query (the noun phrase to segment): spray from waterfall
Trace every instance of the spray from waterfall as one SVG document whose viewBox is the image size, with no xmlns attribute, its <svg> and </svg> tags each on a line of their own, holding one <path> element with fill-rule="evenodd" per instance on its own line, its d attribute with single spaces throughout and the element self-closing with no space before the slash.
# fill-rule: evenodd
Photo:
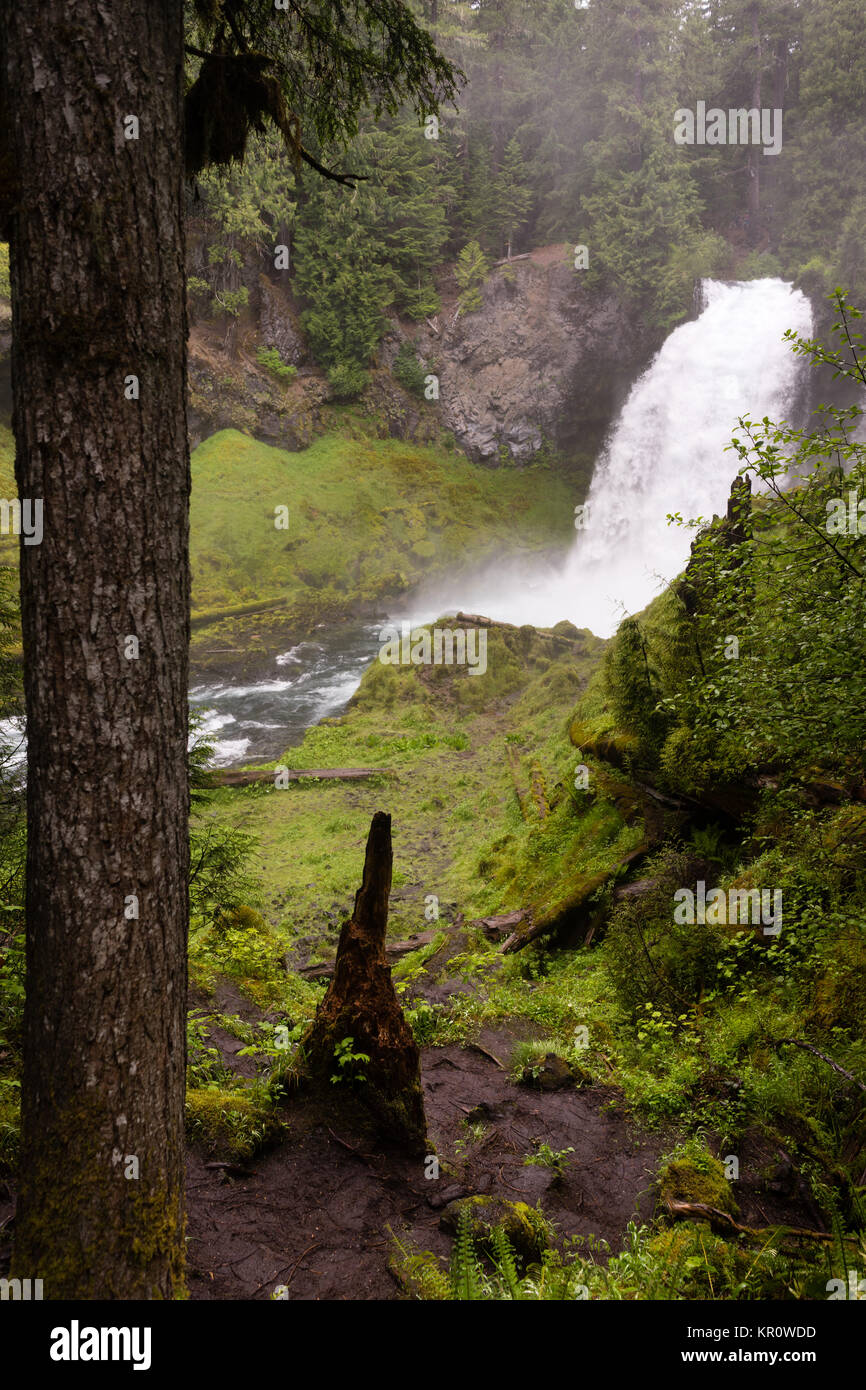
<svg viewBox="0 0 866 1390">
<path fill-rule="evenodd" d="M 624 615 L 642 609 L 685 565 L 693 532 L 667 523 L 668 514 L 680 513 L 685 520 L 724 512 L 731 481 L 739 465 L 735 454 L 726 451 L 739 417 L 786 419 L 795 408 L 803 367 L 783 338 L 786 328 L 807 336 L 811 331 L 811 308 L 805 296 L 777 278 L 737 283 L 703 281 L 700 316 L 674 330 L 632 390 L 597 461 L 580 528 L 564 569 L 543 573 L 496 566 L 443 591 L 421 595 L 409 617 L 424 622 L 459 608 L 510 622 L 550 625 L 565 618 L 602 636 L 610 636 Z"/>
</svg>

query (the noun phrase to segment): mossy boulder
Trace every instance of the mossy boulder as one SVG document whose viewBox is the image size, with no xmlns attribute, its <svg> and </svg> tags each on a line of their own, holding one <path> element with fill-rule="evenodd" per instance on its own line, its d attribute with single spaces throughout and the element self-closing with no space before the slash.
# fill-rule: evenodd
<svg viewBox="0 0 866 1390">
<path fill-rule="evenodd" d="M 521 1077 L 521 1083 L 543 1090 L 555 1090 L 588 1084 L 592 1079 L 591 1074 L 583 1068 L 571 1063 L 555 1052 L 548 1052 L 539 1061 L 524 1068 Z"/>
<path fill-rule="evenodd" d="M 672 1157 L 662 1167 L 659 1174 L 659 1193 L 664 1205 L 681 1202 L 705 1205 L 724 1212 L 733 1217 L 737 1214 L 738 1208 L 721 1162 L 709 1152 L 696 1152 L 683 1156 Z"/>
<path fill-rule="evenodd" d="M 539 1262 L 550 1243 L 550 1228 L 542 1213 L 524 1202 L 513 1202 L 499 1196 L 477 1195 L 457 1199 L 449 1203 L 442 1213 L 439 1222 L 440 1229 L 447 1234 L 456 1234 L 462 1212 L 467 1208 L 471 1216 L 471 1236 L 480 1253 L 491 1254 L 491 1233 L 495 1227 L 501 1226 L 519 1260 L 526 1265 Z"/>
<path fill-rule="evenodd" d="M 215 916 L 214 923 L 215 929 L 224 931 L 239 930 L 257 932 L 263 935 L 270 935 L 270 930 L 267 923 L 261 913 L 249 906 L 243 905 L 230 909 L 222 910 Z"/>
<path fill-rule="evenodd" d="M 278 1139 L 283 1131 L 282 1123 L 272 1109 L 239 1091 L 193 1089 L 186 1093 L 186 1127 L 189 1140 L 201 1143 L 209 1155 L 216 1155 L 228 1161 L 242 1162 L 250 1159 L 257 1151 Z"/>
</svg>

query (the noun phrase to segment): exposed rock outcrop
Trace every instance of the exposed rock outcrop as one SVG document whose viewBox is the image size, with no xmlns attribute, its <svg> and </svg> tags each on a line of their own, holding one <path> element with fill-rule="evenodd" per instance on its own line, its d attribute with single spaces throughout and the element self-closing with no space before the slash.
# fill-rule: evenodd
<svg viewBox="0 0 866 1390">
<path fill-rule="evenodd" d="M 632 320 L 615 296 L 586 289 L 570 258 L 572 248 L 563 245 L 543 248 L 494 269 L 483 287 L 483 305 L 478 311 L 454 318 L 454 306 L 448 305 L 433 326 L 425 324 L 415 346 L 441 378 L 439 407 L 444 427 L 451 430 L 462 448 L 478 461 L 493 462 L 505 456 L 527 461 L 546 439 L 572 463 L 591 462 L 630 384 L 658 345 Z"/>
</svg>

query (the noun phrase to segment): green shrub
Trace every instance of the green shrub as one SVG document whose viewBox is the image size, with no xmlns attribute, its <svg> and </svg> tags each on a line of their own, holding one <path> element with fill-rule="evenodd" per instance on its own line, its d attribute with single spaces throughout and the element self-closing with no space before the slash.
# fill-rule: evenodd
<svg viewBox="0 0 866 1390">
<path fill-rule="evenodd" d="M 297 374 L 297 368 L 293 365 L 286 363 L 283 359 L 278 349 L 274 347 L 259 346 L 255 354 L 258 362 L 279 379 L 285 382 L 291 381 Z"/>
<path fill-rule="evenodd" d="M 674 921 L 674 894 L 678 888 L 694 887 L 698 879 L 709 879 L 706 864 L 687 854 L 667 850 L 654 865 L 657 882 L 648 894 L 619 902 L 613 913 L 607 930 L 606 947 L 609 967 L 620 1001 L 635 1015 L 649 1004 L 670 1018 L 677 1018 L 716 982 L 717 966 L 726 942 L 721 929 L 707 924 L 679 924 Z"/>
<path fill-rule="evenodd" d="M 357 363 L 348 361 L 336 364 L 328 371 L 328 378 L 334 395 L 337 400 L 350 400 L 358 397 L 365 389 L 369 382 L 369 372 Z"/>
<path fill-rule="evenodd" d="M 399 384 L 412 394 L 423 397 L 425 389 L 427 371 L 425 367 L 417 357 L 410 343 L 402 343 L 392 366 L 392 374 Z"/>
</svg>

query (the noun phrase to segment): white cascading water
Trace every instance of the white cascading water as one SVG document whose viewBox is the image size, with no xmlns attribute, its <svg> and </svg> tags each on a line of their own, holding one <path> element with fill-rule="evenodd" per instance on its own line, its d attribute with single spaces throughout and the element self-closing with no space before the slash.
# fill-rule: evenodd
<svg viewBox="0 0 866 1390">
<path fill-rule="evenodd" d="M 698 318 L 675 329 L 630 393 L 595 468 L 589 496 L 585 528 L 579 531 L 564 570 L 557 574 L 506 573 L 490 568 L 446 594 L 424 596 L 423 610 L 409 616 L 424 621 L 455 607 L 512 622 L 547 626 L 564 619 L 608 637 L 625 614 L 641 610 L 686 564 L 693 531 L 667 523 L 667 514 L 679 512 L 685 520 L 722 513 L 740 460 L 727 449 L 740 416 L 778 421 L 790 417 L 803 365 L 782 337 L 787 328 L 807 336 L 811 331 L 811 308 L 805 296 L 777 278 L 736 283 L 703 281 L 703 309 Z"/>
</svg>

